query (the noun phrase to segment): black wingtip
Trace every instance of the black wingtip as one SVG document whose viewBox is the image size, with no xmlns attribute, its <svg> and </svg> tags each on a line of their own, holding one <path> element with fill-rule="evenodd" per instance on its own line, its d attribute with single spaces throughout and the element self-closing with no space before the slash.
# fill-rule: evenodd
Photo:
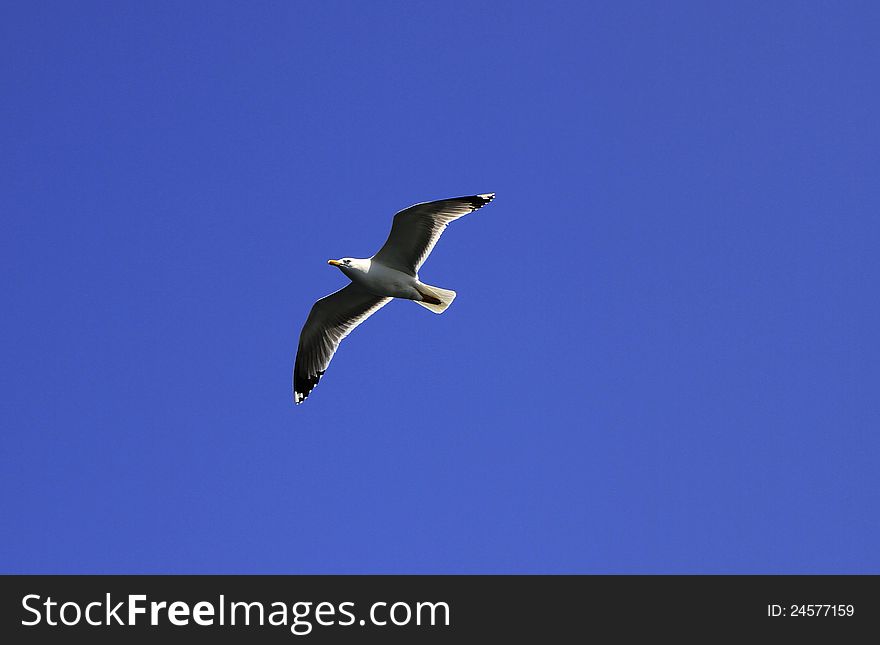
<svg viewBox="0 0 880 645">
<path fill-rule="evenodd" d="M 296 374 L 293 391 L 294 401 L 296 405 L 302 404 L 308 397 L 320 380 L 325 371 L 321 371 L 316 375 L 310 375 L 303 377 Z"/>
<path fill-rule="evenodd" d="M 488 193 L 484 194 L 475 195 L 467 198 L 474 211 L 478 209 L 492 201 L 495 197 L 495 193 Z"/>
</svg>

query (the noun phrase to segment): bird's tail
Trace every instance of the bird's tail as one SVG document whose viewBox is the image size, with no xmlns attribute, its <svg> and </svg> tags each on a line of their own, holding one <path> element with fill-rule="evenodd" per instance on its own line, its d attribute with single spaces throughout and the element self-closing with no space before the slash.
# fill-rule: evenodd
<svg viewBox="0 0 880 645">
<path fill-rule="evenodd" d="M 418 283 L 417 288 L 425 300 L 415 302 L 437 314 L 441 314 L 450 306 L 457 295 L 455 291 L 443 289 L 433 286 Z"/>
</svg>

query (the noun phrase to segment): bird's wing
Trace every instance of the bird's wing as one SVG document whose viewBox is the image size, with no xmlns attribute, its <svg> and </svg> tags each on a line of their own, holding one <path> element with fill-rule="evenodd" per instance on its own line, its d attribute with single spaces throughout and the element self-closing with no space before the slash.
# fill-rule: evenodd
<svg viewBox="0 0 880 645">
<path fill-rule="evenodd" d="M 315 302 L 301 333 L 293 373 L 293 388 L 294 400 L 296 404 L 302 403 L 317 384 L 327 368 L 341 341 L 354 329 L 391 300 L 391 298 L 375 296 L 353 283 Z"/>
<path fill-rule="evenodd" d="M 495 193 L 485 194 L 441 200 L 417 204 L 401 211 L 395 215 L 389 236 L 382 248 L 371 258 L 379 263 L 415 276 L 419 269 L 430 253 L 442 233 L 450 222 L 478 209 L 494 199 Z"/>
</svg>

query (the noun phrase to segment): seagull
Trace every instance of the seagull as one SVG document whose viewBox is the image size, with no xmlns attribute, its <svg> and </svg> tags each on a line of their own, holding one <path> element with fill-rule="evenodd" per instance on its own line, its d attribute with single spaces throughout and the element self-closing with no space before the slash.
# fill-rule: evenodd
<svg viewBox="0 0 880 645">
<path fill-rule="evenodd" d="M 370 258 L 362 259 L 346 257 L 338 260 L 328 260 L 328 264 L 339 268 L 351 281 L 347 286 L 315 302 L 301 332 L 293 372 L 293 393 L 295 405 L 303 403 L 324 374 L 341 341 L 359 325 L 394 298 L 411 300 L 437 314 L 444 313 L 456 296 L 456 292 L 424 284 L 419 279 L 418 272 L 449 223 L 488 204 L 496 195 L 489 193 L 421 203 L 409 207 L 395 214 L 390 233 L 384 245 Z"/>
</svg>

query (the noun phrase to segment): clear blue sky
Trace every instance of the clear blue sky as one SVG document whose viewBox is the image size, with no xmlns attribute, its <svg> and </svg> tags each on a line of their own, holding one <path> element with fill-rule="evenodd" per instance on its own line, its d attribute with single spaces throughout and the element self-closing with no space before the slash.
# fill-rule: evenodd
<svg viewBox="0 0 880 645">
<path fill-rule="evenodd" d="M 879 5 L 870 2 L 431 3 L 134 3 L 5 3 L 0 18 L 0 196 L 2 209 L 0 547 L 2 572 L 410 573 L 497 572 L 880 572 L 880 302 Z M 408 302 L 392 302 L 345 341 L 325 377 L 304 406 L 293 407 L 289 383 L 298 335 L 313 301 L 348 282 L 326 259 L 371 255 L 385 239 L 394 212 L 415 202 L 492 191 L 496 202 L 451 226 L 420 274 L 426 282 L 458 291 L 457 301 L 442 317 Z"/>
</svg>

